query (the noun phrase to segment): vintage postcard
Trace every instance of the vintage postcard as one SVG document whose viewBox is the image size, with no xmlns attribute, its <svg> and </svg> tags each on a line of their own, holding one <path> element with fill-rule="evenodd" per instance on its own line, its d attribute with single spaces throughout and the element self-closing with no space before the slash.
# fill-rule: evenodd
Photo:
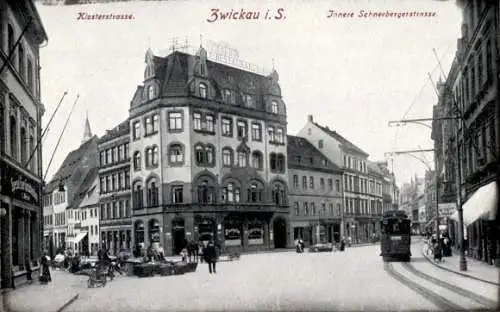
<svg viewBox="0 0 500 312">
<path fill-rule="evenodd" d="M 494 310 L 499 309 L 500 237 L 498 221 L 500 34 L 499 0 L 298 0 L 260 1 L 128 0 L 0 0 L 0 259 L 1 311 L 421 311 Z"/>
</svg>

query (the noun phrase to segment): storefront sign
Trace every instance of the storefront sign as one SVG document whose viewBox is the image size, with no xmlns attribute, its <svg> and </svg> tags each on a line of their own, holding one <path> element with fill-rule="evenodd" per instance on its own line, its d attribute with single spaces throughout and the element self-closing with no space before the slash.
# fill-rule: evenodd
<svg viewBox="0 0 500 312">
<path fill-rule="evenodd" d="M 28 201 L 32 200 L 36 201 L 38 197 L 38 194 L 31 185 L 26 182 L 21 180 L 17 180 L 12 182 L 12 192 L 21 191 L 21 195 L 23 200 L 27 200 Z M 30 198 L 29 196 L 28 198 L 28 194 L 32 197 Z"/>
</svg>

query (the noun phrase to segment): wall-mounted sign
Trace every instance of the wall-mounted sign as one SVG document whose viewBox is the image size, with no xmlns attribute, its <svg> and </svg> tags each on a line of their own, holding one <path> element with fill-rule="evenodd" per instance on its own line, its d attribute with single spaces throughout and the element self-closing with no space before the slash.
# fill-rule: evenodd
<svg viewBox="0 0 500 312">
<path fill-rule="evenodd" d="M 11 181 L 12 188 L 12 192 L 21 191 L 21 196 L 22 196 L 24 200 L 34 200 L 36 201 L 38 197 L 38 194 L 31 185 L 24 181 L 21 180 Z M 28 198 L 28 194 L 32 197 L 33 198 Z"/>
</svg>

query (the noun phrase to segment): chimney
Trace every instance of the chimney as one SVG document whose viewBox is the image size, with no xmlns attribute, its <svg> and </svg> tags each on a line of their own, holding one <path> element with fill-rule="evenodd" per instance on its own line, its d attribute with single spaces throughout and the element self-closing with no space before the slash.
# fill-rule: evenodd
<svg viewBox="0 0 500 312">
<path fill-rule="evenodd" d="M 308 122 L 313 122 L 313 115 L 308 115 Z"/>
</svg>

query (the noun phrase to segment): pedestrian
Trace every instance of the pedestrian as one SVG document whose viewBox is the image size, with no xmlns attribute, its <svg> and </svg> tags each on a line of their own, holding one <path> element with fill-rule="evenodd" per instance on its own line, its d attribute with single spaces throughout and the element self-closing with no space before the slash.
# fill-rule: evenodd
<svg viewBox="0 0 500 312">
<path fill-rule="evenodd" d="M 29 259 L 27 257 L 25 260 L 25 265 L 27 274 L 26 275 L 28 284 L 32 284 L 32 271 Z"/>
<path fill-rule="evenodd" d="M 340 241 L 340 246 L 339 250 L 341 251 L 344 251 L 345 249 L 345 240 L 343 237 Z"/>
<path fill-rule="evenodd" d="M 46 284 L 49 282 L 51 282 L 51 276 L 49 267 L 48 260 L 46 255 L 43 255 L 40 260 L 40 266 L 39 271 L 40 269 L 40 275 L 39 280 L 41 283 L 42 284 Z"/>
<path fill-rule="evenodd" d="M 216 269 L 217 253 L 215 245 L 213 241 L 210 241 L 207 246 L 203 251 L 204 259 L 208 264 L 210 274 L 214 273 L 215 274 L 216 273 Z"/>
<path fill-rule="evenodd" d="M 351 247 L 352 243 L 352 239 L 350 235 L 347 240 L 348 242 L 348 247 Z"/>
</svg>

